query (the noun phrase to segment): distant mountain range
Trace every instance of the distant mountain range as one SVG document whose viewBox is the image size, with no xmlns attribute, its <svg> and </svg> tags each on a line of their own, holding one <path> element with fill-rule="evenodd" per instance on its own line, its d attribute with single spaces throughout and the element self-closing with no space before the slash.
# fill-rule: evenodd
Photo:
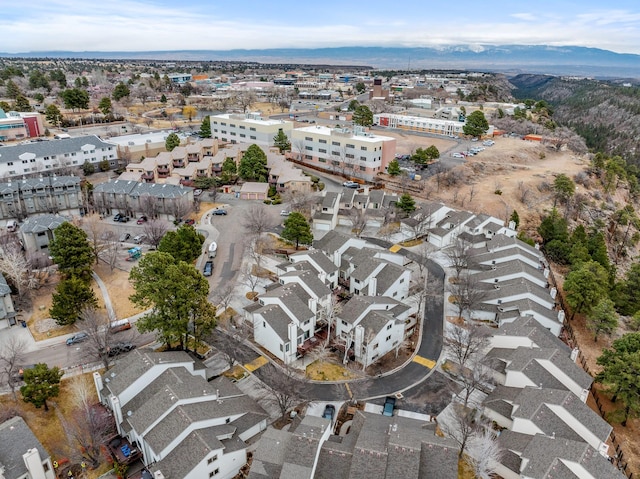
<svg viewBox="0 0 640 479">
<path fill-rule="evenodd" d="M 16 54 L 0 53 L 0 57 L 16 57 L 31 58 L 44 57 L 90 59 L 139 59 L 187 61 L 237 61 L 276 64 L 309 64 L 365 66 L 381 69 L 415 70 L 420 69 L 456 69 L 490 71 L 510 73 L 536 73 L 556 75 L 588 76 L 602 78 L 640 78 L 640 54 L 621 54 L 606 50 L 574 46 L 514 45 L 489 46 L 485 45 L 459 46 L 417 48 L 393 47 L 345 47 L 312 49 L 216 50 L 151 51 L 131 52 L 73 52 L 63 51 L 33 52 Z"/>
</svg>

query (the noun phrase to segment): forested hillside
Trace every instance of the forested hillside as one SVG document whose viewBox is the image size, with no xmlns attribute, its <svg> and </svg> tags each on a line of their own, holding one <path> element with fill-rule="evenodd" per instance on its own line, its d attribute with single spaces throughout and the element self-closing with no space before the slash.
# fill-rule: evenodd
<svg viewBox="0 0 640 479">
<path fill-rule="evenodd" d="M 632 164 L 640 167 L 640 88 L 624 86 L 615 83 L 584 79 L 576 80 L 540 75 L 519 75 L 510 79 L 511 84 L 517 88 L 511 93 L 518 99 L 522 100 L 530 98 L 549 102 L 554 108 L 553 118 L 559 125 L 568 126 L 584 137 L 589 148 L 595 152 L 599 151 L 612 155 L 619 155 Z"/>
</svg>

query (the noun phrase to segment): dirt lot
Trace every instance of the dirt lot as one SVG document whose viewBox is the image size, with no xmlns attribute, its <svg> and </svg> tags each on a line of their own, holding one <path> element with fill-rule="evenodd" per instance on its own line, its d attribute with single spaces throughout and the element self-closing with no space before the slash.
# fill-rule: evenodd
<svg viewBox="0 0 640 479">
<path fill-rule="evenodd" d="M 495 145 L 487 148 L 476 156 L 466 158 L 463 165 L 456 167 L 457 185 L 446 187 L 441 174 L 414 183 L 423 188 L 422 193 L 415 195 L 426 199 L 440 201 L 451 206 L 479 213 L 483 212 L 507 220 L 513 210 L 517 210 L 521 218 L 521 224 L 526 224 L 528 216 L 537 221 L 539 211 L 551 206 L 551 193 L 539 191 L 544 183 L 552 183 L 557 174 L 564 173 L 571 177 L 586 167 L 588 163 L 586 159 L 578 157 L 571 152 L 554 150 L 537 142 L 524 141 L 518 138 L 495 138 Z M 433 144 L 441 151 L 441 160 L 445 161 L 450 156 L 447 150 L 456 144 L 451 140 L 385 132 L 380 134 L 396 137 L 398 141 L 398 153 L 406 154 L 418 147 L 427 147 Z M 437 168 L 437 164 L 429 167 Z M 407 179 L 407 184 L 413 182 Z"/>
</svg>

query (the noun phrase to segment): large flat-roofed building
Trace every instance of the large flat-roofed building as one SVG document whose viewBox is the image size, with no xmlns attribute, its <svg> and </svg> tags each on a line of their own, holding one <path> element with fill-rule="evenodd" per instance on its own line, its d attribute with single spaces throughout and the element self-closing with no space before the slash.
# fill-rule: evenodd
<svg viewBox="0 0 640 479">
<path fill-rule="evenodd" d="M 336 173 L 370 181 L 380 172 L 384 173 L 389 163 L 394 159 L 396 151 L 396 138 L 377 135 L 358 126 L 354 129 L 346 128 L 331 128 L 318 125 L 300 128 L 294 129 L 291 136 L 292 150 L 290 156 L 306 164 Z"/>
<path fill-rule="evenodd" d="M 412 131 L 429 133 L 447 136 L 453 135 L 455 136 L 464 135 L 463 128 L 465 123 L 460 121 L 443 119 L 412 116 L 384 113 L 374 115 L 374 124 L 381 127 L 393 128 Z M 493 125 L 488 130 L 486 135 L 493 135 Z"/>
<path fill-rule="evenodd" d="M 0 108 L 0 141 L 5 141 L 18 140 L 28 138 L 34 138 L 43 135 L 45 130 L 41 115 L 36 112 L 17 112 L 13 111 L 6 113 Z"/>
<path fill-rule="evenodd" d="M 293 123 L 288 121 L 281 120 L 265 119 L 258 113 L 249 113 L 247 114 L 226 114 L 212 115 L 210 118 L 212 137 L 219 139 L 224 142 L 239 143 L 246 143 L 270 146 L 274 145 L 274 138 L 281 129 L 290 140 L 293 129 Z"/>
</svg>

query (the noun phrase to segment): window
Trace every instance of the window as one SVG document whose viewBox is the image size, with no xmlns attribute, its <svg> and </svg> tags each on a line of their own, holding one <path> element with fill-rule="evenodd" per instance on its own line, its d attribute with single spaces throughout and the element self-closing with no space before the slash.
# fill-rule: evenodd
<svg viewBox="0 0 640 479">
<path fill-rule="evenodd" d="M 232 128 L 235 128 L 237 126 L 234 124 L 230 124 L 228 125 Z"/>
<path fill-rule="evenodd" d="M 7 166 L 13 166 L 13 162 L 9 162 L 8 161 Z"/>
<path fill-rule="evenodd" d="M 250 127 L 250 131 L 256 131 L 256 128 L 252 127 Z"/>
<path fill-rule="evenodd" d="M 305 146 L 305 150 L 312 151 L 313 151 L 313 147 L 311 146 Z"/>
<path fill-rule="evenodd" d="M 344 326 L 348 326 L 348 323 L 346 321 L 342 320 L 341 321 L 342 325 Z"/>
<path fill-rule="evenodd" d="M 318 152 L 319 151 L 321 153 L 327 153 L 327 150 L 322 148 L 319 148 Z"/>
<path fill-rule="evenodd" d="M 322 163 L 326 163 L 327 160 L 324 158 L 318 158 L 318 161 Z"/>
<path fill-rule="evenodd" d="M 220 126 L 226 126 L 226 123 L 224 122 L 219 123 L 222 125 Z"/>
<path fill-rule="evenodd" d="M 255 140 L 256 140 L 256 136 L 250 136 L 250 139 Z"/>
<path fill-rule="evenodd" d="M 339 156 L 340 155 L 339 151 L 332 151 L 331 154 L 335 156 Z"/>
<path fill-rule="evenodd" d="M 218 473 L 219 475 L 219 468 L 216 468 L 215 470 L 209 473 L 209 476 L 210 478 L 216 476 Z"/>
<path fill-rule="evenodd" d="M 346 144 L 346 147 L 349 148 L 355 148 L 355 145 L 351 144 Z"/>
<path fill-rule="evenodd" d="M 392 324 L 390 324 L 392 323 L 388 324 L 386 329 L 389 330 L 392 328 Z"/>
<path fill-rule="evenodd" d="M 267 322 L 263 321 L 263 327 L 267 328 L 266 327 L 266 323 Z"/>
<path fill-rule="evenodd" d="M 217 460 L 217 455 L 214 456 L 208 459 L 207 464 L 210 464 Z"/>
<path fill-rule="evenodd" d="M 305 140 L 308 141 L 313 141 L 313 138 L 311 137 L 305 137 Z"/>
<path fill-rule="evenodd" d="M 368 159 L 364 156 L 361 156 L 360 159 L 361 161 L 365 161 Z"/>
<path fill-rule="evenodd" d="M 352 154 L 346 154 L 346 157 L 352 159 L 353 159 L 356 157 Z"/>
<path fill-rule="evenodd" d="M 43 464 L 43 468 L 45 472 L 48 472 L 50 470 L 49 465 L 49 464 L 50 463 L 46 462 L 44 463 Z"/>
<path fill-rule="evenodd" d="M 404 278 L 402 278 L 399 282 L 400 284 L 404 283 Z"/>
<path fill-rule="evenodd" d="M 245 128 L 246 130 L 246 127 L 242 125 L 240 125 L 239 128 L 244 130 Z"/>
<path fill-rule="evenodd" d="M 327 142 L 327 140 L 321 139 L 319 139 L 319 143 L 321 143 L 326 144 Z"/>
<path fill-rule="evenodd" d="M 241 132 L 240 137 L 245 138 L 246 136 L 246 134 L 242 134 Z"/>
<path fill-rule="evenodd" d="M 367 151 L 367 147 L 365 146 L 361 146 L 360 150 L 361 149 L 363 151 Z"/>
<path fill-rule="evenodd" d="M 366 171 L 366 166 L 361 166 L 358 168 L 362 171 Z"/>
<path fill-rule="evenodd" d="M 340 142 L 332 141 L 332 145 L 335 146 L 340 146 Z"/>
<path fill-rule="evenodd" d="M 231 420 L 230 418 L 226 418 L 225 421 L 226 424 L 229 424 Z"/>
<path fill-rule="evenodd" d="M 386 342 L 390 341 L 391 337 L 391 335 L 390 335 L 386 337 L 385 341 L 388 341 Z"/>
</svg>

